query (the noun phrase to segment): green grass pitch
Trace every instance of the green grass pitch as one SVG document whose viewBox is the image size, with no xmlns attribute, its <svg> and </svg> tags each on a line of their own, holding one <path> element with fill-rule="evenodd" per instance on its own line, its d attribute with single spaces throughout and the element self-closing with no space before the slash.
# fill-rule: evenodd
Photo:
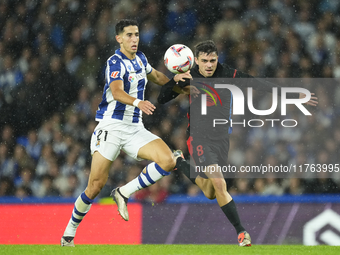
<svg viewBox="0 0 340 255">
<path fill-rule="evenodd" d="M 236 245 L 76 245 L 76 247 L 61 247 L 57 245 L 0 245 L 0 254 L 12 255 L 36 255 L 41 254 L 64 255 L 104 255 L 108 254 L 123 255 L 138 255 L 142 254 L 153 255 L 205 255 L 227 254 L 248 255 L 264 255 L 269 254 L 282 255 L 309 254 L 307 255 L 334 254 L 340 254 L 340 247 L 330 246 L 313 246 L 291 245 L 254 245 L 251 247 L 239 247 Z"/>
</svg>

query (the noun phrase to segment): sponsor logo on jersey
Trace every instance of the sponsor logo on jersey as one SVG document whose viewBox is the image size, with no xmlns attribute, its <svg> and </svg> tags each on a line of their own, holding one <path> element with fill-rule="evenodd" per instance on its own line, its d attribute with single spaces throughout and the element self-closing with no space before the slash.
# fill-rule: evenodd
<svg viewBox="0 0 340 255">
<path fill-rule="evenodd" d="M 134 77 L 130 75 L 128 78 L 129 83 L 130 82 L 132 82 L 136 79 Z"/>
<path fill-rule="evenodd" d="M 115 71 L 113 72 L 112 72 L 110 76 L 112 77 L 110 78 L 117 78 L 117 77 L 119 73 L 119 71 Z"/>
</svg>

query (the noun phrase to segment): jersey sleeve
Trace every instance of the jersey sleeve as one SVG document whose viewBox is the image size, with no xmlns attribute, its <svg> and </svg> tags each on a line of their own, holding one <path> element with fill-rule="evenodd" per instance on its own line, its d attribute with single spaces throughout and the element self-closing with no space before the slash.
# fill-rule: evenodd
<svg viewBox="0 0 340 255">
<path fill-rule="evenodd" d="M 159 95 L 157 99 L 158 103 L 163 104 L 164 104 L 175 98 L 180 94 L 174 91 L 173 92 L 173 88 L 176 84 L 177 83 L 173 80 L 175 79 L 171 79 L 165 84 L 161 87 L 161 90 Z"/>
<path fill-rule="evenodd" d="M 107 61 L 106 78 L 107 84 L 112 84 L 110 83 L 116 80 L 123 80 L 126 70 L 124 65 L 120 59 L 118 58 L 113 57 Z"/>
<path fill-rule="evenodd" d="M 144 53 L 143 53 L 139 51 L 138 51 L 137 55 L 139 56 L 142 61 L 143 65 L 145 66 L 145 70 L 147 75 L 151 73 L 152 72 L 152 68 L 147 59 L 147 58 Z"/>
<path fill-rule="evenodd" d="M 152 68 L 150 64 L 148 62 L 146 68 L 146 73 L 149 74 L 152 72 Z"/>
</svg>

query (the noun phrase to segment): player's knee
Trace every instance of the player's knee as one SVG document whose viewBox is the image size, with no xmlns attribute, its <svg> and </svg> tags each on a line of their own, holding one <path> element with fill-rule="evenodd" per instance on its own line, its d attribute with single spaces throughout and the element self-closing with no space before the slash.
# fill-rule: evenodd
<svg viewBox="0 0 340 255">
<path fill-rule="evenodd" d="M 210 200 L 214 200 L 216 197 L 215 192 L 203 192 L 206 197 Z"/>
<path fill-rule="evenodd" d="M 220 178 L 214 178 L 213 180 L 212 178 L 213 187 L 214 185 L 215 192 L 220 193 L 222 193 L 226 191 L 226 184 L 224 179 Z"/>
<path fill-rule="evenodd" d="M 216 198 L 215 190 L 210 179 L 205 179 L 198 176 L 195 181 L 198 186 L 200 187 L 204 194 L 208 199 L 212 200 Z"/>
</svg>

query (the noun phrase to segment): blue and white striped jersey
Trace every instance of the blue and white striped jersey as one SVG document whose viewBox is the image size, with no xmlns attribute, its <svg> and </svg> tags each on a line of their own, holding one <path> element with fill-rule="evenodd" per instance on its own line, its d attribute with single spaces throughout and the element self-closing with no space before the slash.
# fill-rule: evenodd
<svg viewBox="0 0 340 255">
<path fill-rule="evenodd" d="M 110 83 L 116 80 L 122 80 L 124 84 L 124 91 L 133 97 L 144 100 L 144 94 L 147 81 L 147 74 L 151 73 L 152 69 L 151 65 L 148 62 L 146 57 L 142 52 L 137 51 L 135 59 L 131 60 L 128 58 L 118 49 L 113 56 L 110 57 L 107 61 L 106 71 L 105 75 L 106 81 L 101 103 L 99 105 L 96 115 L 96 120 L 98 121 L 115 119 L 117 120 L 121 120 L 127 123 L 141 123 L 142 117 L 142 111 L 136 107 L 124 104 L 114 99 L 110 87 Z"/>
</svg>

